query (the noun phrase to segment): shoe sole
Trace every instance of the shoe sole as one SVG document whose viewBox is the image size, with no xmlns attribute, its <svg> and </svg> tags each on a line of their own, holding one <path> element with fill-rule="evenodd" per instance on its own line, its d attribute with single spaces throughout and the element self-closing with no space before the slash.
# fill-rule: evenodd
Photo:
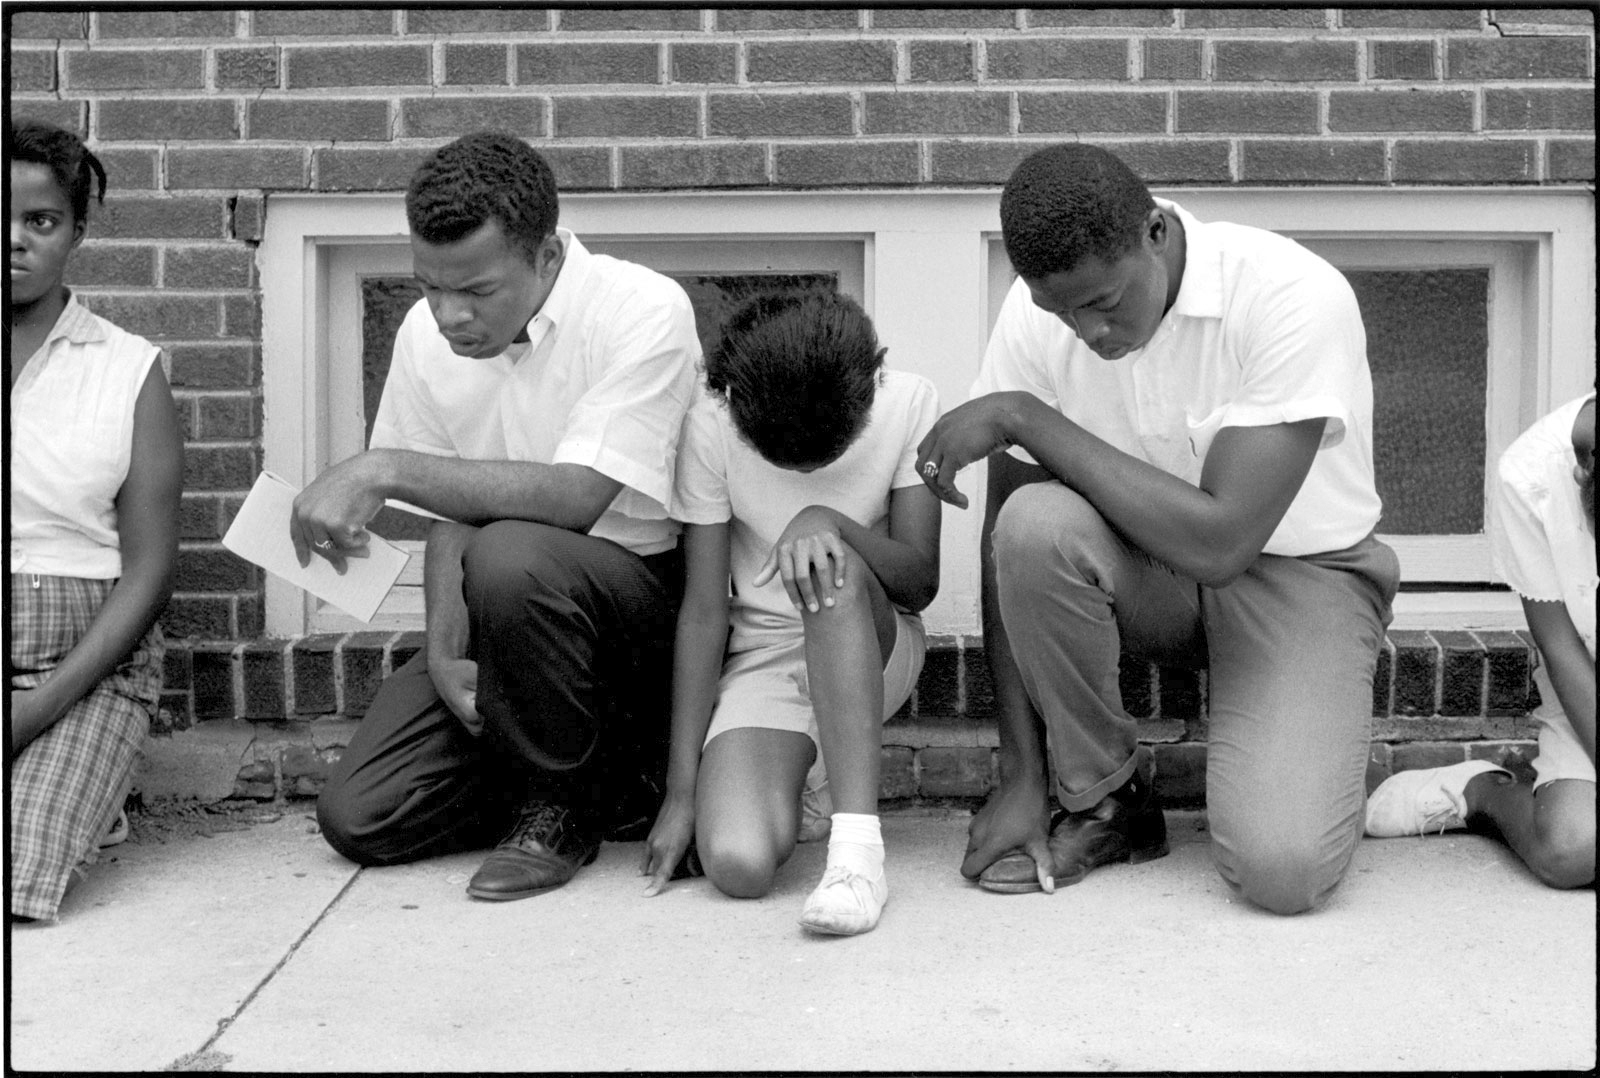
<svg viewBox="0 0 1600 1078">
<path fill-rule="evenodd" d="M 468 886 L 465 892 L 471 897 L 488 901 L 514 901 L 552 891 L 570 882 L 581 868 L 593 863 L 597 859 L 599 850 L 598 844 L 571 876 L 558 882 L 535 888 L 514 892 L 487 891 Z"/>
<path fill-rule="evenodd" d="M 1136 865 L 1159 859 L 1168 855 L 1170 851 L 1169 845 L 1164 841 L 1159 846 L 1145 847 L 1084 867 L 1082 871 L 1070 876 L 1058 876 L 1053 880 L 1057 888 L 1069 886 L 1079 883 L 1095 868 L 1124 863 Z M 986 891 L 999 894 L 1019 894 L 1043 892 L 1036 877 L 1012 882 L 986 881 L 980 876 L 978 886 Z"/>
</svg>

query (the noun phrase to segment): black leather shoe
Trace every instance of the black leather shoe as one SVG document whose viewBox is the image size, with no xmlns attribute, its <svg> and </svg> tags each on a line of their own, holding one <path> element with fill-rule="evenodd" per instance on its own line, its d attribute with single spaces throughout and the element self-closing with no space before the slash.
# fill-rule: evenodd
<svg viewBox="0 0 1600 1078">
<path fill-rule="evenodd" d="M 486 859 L 468 883 L 467 893 L 473 897 L 494 901 L 508 901 L 524 898 L 566 883 L 584 866 L 594 861 L 598 853 L 601 839 L 582 827 L 571 809 L 542 800 L 531 802 L 524 807 L 510 833 Z"/>
<path fill-rule="evenodd" d="M 1149 776 L 1136 771 L 1126 784 L 1089 809 L 1076 812 L 1060 809 L 1052 816 L 1049 843 L 1053 863 L 1052 874 L 1057 887 L 1079 883 L 1093 868 L 1114 863 L 1141 863 L 1166 856 L 1169 851 L 1164 816 L 1155 803 Z M 1035 863 L 1027 854 L 1017 850 L 999 859 L 982 872 L 977 883 L 984 889 L 1000 893 L 1022 893 L 1040 890 Z"/>
</svg>

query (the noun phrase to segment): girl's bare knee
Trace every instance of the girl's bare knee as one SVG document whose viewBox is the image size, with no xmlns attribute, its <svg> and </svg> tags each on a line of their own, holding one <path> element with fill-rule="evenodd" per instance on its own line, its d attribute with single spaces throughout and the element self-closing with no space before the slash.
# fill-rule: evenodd
<svg viewBox="0 0 1600 1078">
<path fill-rule="evenodd" d="M 730 842 L 725 839 L 713 839 L 699 847 L 700 859 L 707 877 L 723 893 L 734 898 L 760 898 L 771 890 L 779 862 L 772 851 L 760 848 L 760 844 L 753 841 Z"/>
</svg>

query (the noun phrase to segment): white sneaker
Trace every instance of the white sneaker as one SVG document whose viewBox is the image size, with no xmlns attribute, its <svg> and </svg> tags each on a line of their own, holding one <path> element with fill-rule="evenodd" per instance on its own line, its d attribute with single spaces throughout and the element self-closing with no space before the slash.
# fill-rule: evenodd
<svg viewBox="0 0 1600 1078">
<path fill-rule="evenodd" d="M 1464 828 L 1468 809 L 1463 795 L 1468 781 L 1480 773 L 1506 770 L 1485 760 L 1470 760 L 1459 764 L 1438 768 L 1400 772 L 1387 779 L 1374 790 L 1367 802 L 1365 829 L 1367 835 L 1375 837 L 1411 836 Z"/>
<path fill-rule="evenodd" d="M 806 901 L 800 920 L 802 926 L 816 932 L 838 935 L 860 934 L 872 930 L 878 922 L 887 899 L 887 887 L 885 875 L 880 871 L 876 878 L 869 878 L 845 866 L 835 866 L 827 869 L 820 883 Z"/>
<path fill-rule="evenodd" d="M 833 807 L 828 786 L 825 782 L 815 789 L 807 787 L 801 795 L 801 816 L 797 842 L 804 843 L 823 841 L 830 836 Z"/>
</svg>

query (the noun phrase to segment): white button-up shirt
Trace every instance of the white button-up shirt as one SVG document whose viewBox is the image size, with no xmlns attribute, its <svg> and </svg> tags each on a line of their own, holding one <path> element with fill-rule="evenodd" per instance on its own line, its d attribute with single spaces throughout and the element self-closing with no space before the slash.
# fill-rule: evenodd
<svg viewBox="0 0 1600 1078">
<path fill-rule="evenodd" d="M 644 556 L 673 548 L 679 528 L 669 517 L 677 446 L 701 357 L 692 308 L 683 290 L 672 280 L 640 265 L 587 251 L 570 231 L 559 229 L 567 253 L 555 285 L 528 327 L 529 340 L 488 359 L 460 357 L 450 350 L 424 299 L 411 308 L 399 330 L 370 445 L 469 459 L 582 464 L 620 482 L 623 488 L 590 531 Z"/>
<path fill-rule="evenodd" d="M 971 396 L 1007 390 L 1027 390 L 1109 444 L 1197 486 L 1209 447 L 1221 428 L 1274 425 L 1321 417 L 1328 422 L 1307 478 L 1263 552 L 1299 556 L 1348 548 L 1372 532 L 1381 514 L 1372 456 L 1372 386 L 1363 327 L 1354 294 L 1345 278 L 1327 262 L 1288 238 L 1244 225 L 1201 222 L 1172 202 L 1156 200 L 1183 221 L 1187 256 L 1179 292 L 1148 344 L 1116 361 L 1101 360 L 1063 321 L 1033 305 L 1025 282 L 1017 280 L 1006 297 Z M 1027 452 L 1013 447 L 1012 455 L 1032 463 Z"/>
</svg>

